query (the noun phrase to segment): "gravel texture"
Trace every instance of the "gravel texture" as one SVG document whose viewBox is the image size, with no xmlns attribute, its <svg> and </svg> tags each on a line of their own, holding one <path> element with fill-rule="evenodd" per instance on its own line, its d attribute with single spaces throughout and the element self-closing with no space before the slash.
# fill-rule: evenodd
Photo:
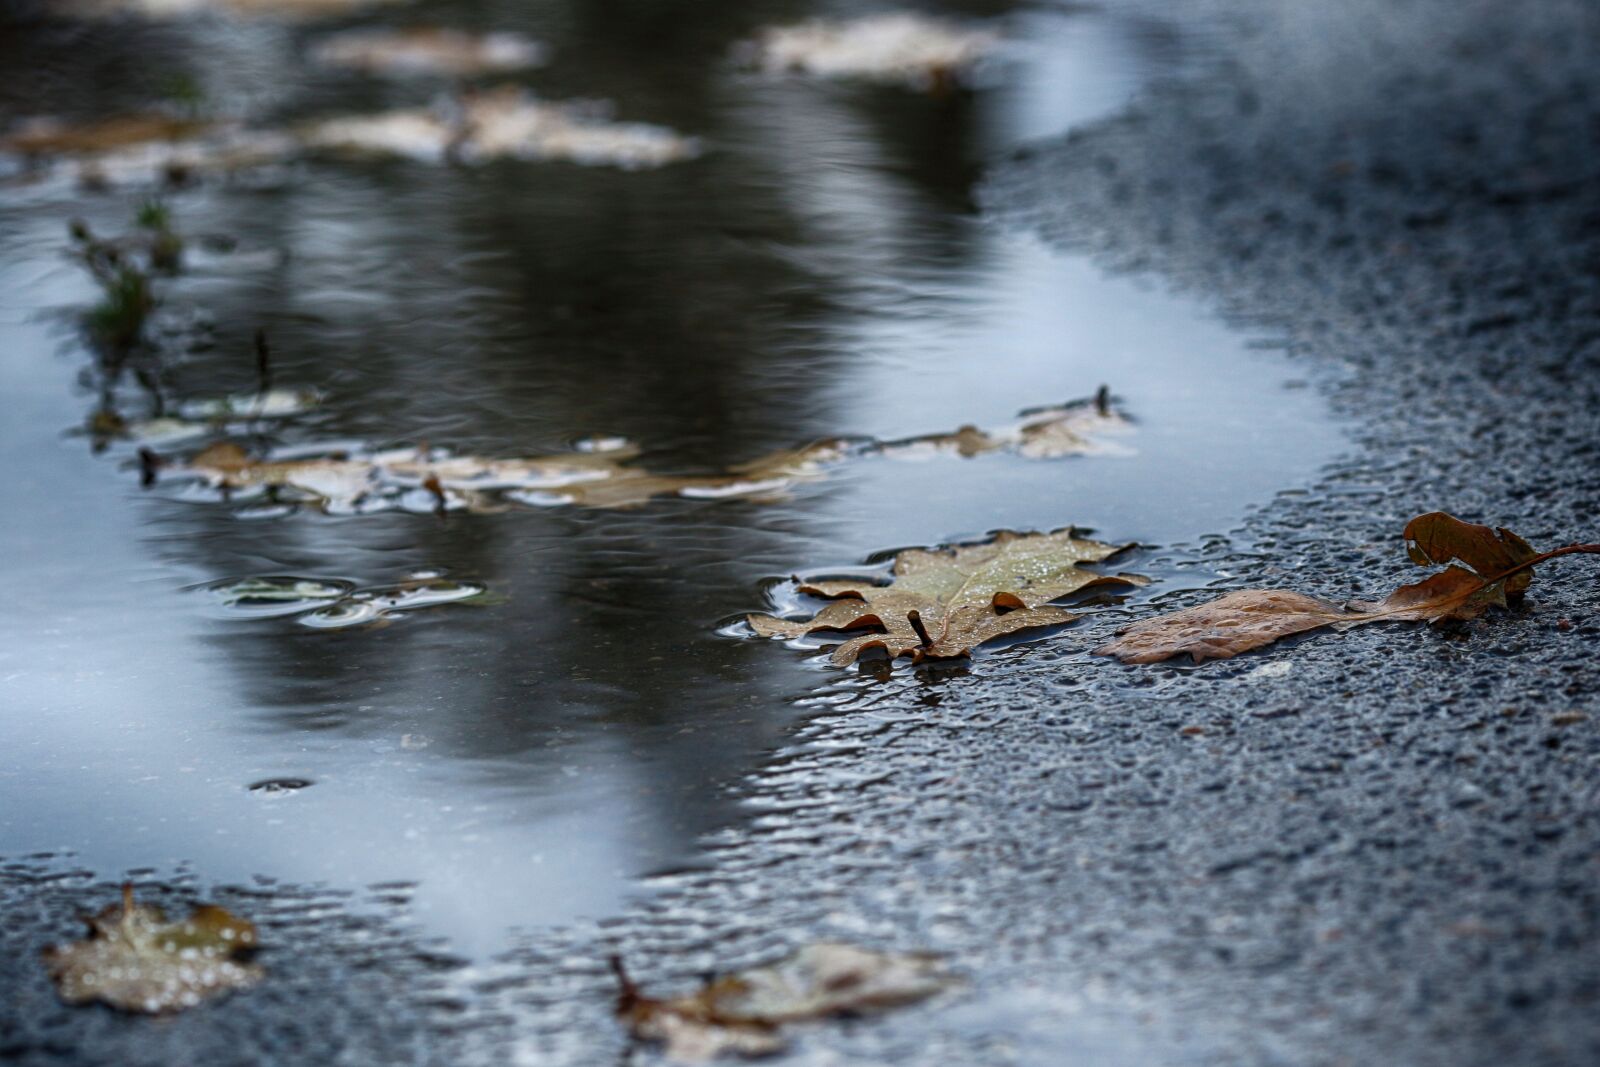
<svg viewBox="0 0 1600 1067">
<path fill-rule="evenodd" d="M 158 1026 L 57 1008 L 36 969 L 0 967 L 0 1059 L 28 1063 L 611 1063 L 628 1055 L 608 1016 L 604 954 L 622 950 L 644 984 L 678 987 L 706 968 L 746 964 L 818 935 L 948 952 L 968 979 L 963 991 L 880 1021 L 802 1030 L 795 1059 L 807 1063 L 1591 1064 L 1600 1061 L 1600 618 L 1592 559 L 1547 564 L 1522 608 L 1448 630 L 1378 626 L 1297 640 L 1226 663 L 1125 668 L 1085 654 L 1121 621 L 1210 594 L 1167 594 L 942 675 L 845 676 L 825 690 L 795 744 L 742 786 L 752 819 L 715 839 L 707 867 L 664 878 L 640 908 L 603 926 L 538 936 L 489 966 L 456 967 L 409 940 L 397 917 L 330 900 L 282 923 L 282 982 Z M 1328 597 L 1378 594 L 1415 575 L 1398 540 L 1407 517 L 1436 508 L 1515 529 L 1539 547 L 1595 538 L 1600 479 L 1600 8 L 1577 0 L 1355 0 L 1339 4 L 1196 0 L 1182 11 L 1219 51 L 1200 77 L 1159 87 L 1130 113 L 999 167 L 984 192 L 992 216 L 1212 298 L 1219 309 L 1280 334 L 1354 434 L 1348 456 L 1259 509 L 1240 529 L 1145 553 L 1152 568 L 1189 562 L 1224 588 L 1281 584 Z M 0 870 L 0 951 L 11 957 L 72 933 L 72 911 L 106 896 L 40 861 Z"/>
</svg>

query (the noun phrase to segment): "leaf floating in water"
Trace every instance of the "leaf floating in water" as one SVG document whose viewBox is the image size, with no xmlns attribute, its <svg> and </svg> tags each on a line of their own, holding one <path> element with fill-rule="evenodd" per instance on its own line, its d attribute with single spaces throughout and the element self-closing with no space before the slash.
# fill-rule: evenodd
<svg viewBox="0 0 1600 1067">
<path fill-rule="evenodd" d="M 186 1009 L 220 993 L 252 986 L 263 976 L 261 968 L 240 958 L 257 946 L 256 927 L 216 906 L 197 906 L 185 921 L 169 923 L 160 909 L 135 903 L 131 886 L 124 885 L 122 905 L 113 905 L 88 920 L 89 938 L 44 950 L 45 964 L 62 998 L 73 1004 L 99 1000 L 121 1010 L 155 1014 Z"/>
<path fill-rule="evenodd" d="M 818 20 L 766 30 L 746 50 L 753 65 L 771 73 L 796 72 L 823 77 L 859 79 L 924 88 L 943 86 L 995 49 L 1001 38 L 994 32 L 910 13 L 892 13 L 842 21 Z"/>
<path fill-rule="evenodd" d="M 1600 553 L 1600 544 L 1576 544 L 1539 554 L 1511 531 L 1467 523 L 1437 511 L 1414 518 L 1403 531 L 1412 560 L 1422 565 L 1450 564 L 1445 569 L 1418 583 L 1402 586 L 1379 603 L 1353 601 L 1342 605 L 1288 590 L 1246 590 L 1227 594 L 1218 600 L 1137 623 L 1094 652 L 1130 663 L 1153 663 L 1187 653 L 1194 662 L 1229 658 L 1294 634 L 1325 628 L 1339 630 L 1374 622 L 1438 622 L 1472 619 L 1523 594 L 1531 581 L 1533 565 L 1567 554 Z"/>
<path fill-rule="evenodd" d="M 842 462 L 876 456 L 898 460 L 1008 452 L 1035 460 L 1124 451 L 1107 440 L 1132 426 L 1103 393 L 1097 398 L 1023 412 L 1018 423 L 991 431 L 968 427 L 952 432 L 883 443 L 869 438 L 829 438 L 731 466 L 725 474 L 661 475 L 628 464 L 640 451 L 622 438 L 580 441 L 572 452 L 522 458 L 489 458 L 424 448 L 286 459 L 255 458 L 234 442 L 215 443 L 184 462 L 147 463 L 146 472 L 196 480 L 227 494 L 273 492 L 283 504 L 309 503 L 333 514 L 401 509 L 419 512 L 496 511 L 505 500 L 532 506 L 637 507 L 659 498 L 775 500 L 797 485 L 826 477 L 829 468 Z"/>
<path fill-rule="evenodd" d="M 154 19 L 170 19 L 206 15 L 219 15 L 295 22 L 344 17 L 367 8 L 401 2 L 401 0 L 66 0 L 65 10 L 80 17 L 109 17 L 128 14 Z"/>
<path fill-rule="evenodd" d="M 539 102 L 515 86 L 464 95 L 446 107 L 395 111 L 376 115 L 331 118 L 308 124 L 300 133 L 308 147 L 362 154 L 395 155 L 433 163 L 456 161 L 475 163 L 501 158 L 535 161 L 558 160 L 631 169 L 655 167 L 692 158 L 699 153 L 696 142 L 657 125 L 612 122 L 594 107 Z"/>
<path fill-rule="evenodd" d="M 932 955 L 884 953 L 833 942 L 810 945 L 780 962 L 709 980 L 696 994 L 662 1000 L 643 995 L 629 978 L 619 958 L 611 961 L 619 983 L 616 1015 L 636 1040 L 662 1043 L 667 1056 L 680 1062 L 699 1063 L 727 1055 L 759 1056 L 777 1053 L 787 1045 L 780 1028 L 786 1024 L 881 1012 L 926 999 L 956 984 L 940 959 Z"/>
<path fill-rule="evenodd" d="M 73 167 L 79 179 L 101 182 L 148 182 L 199 173 L 232 173 L 288 160 L 300 150 L 298 144 L 286 134 L 268 130 L 250 130 L 236 123 L 178 118 L 157 113 L 123 115 L 76 125 L 51 119 L 34 119 L 12 134 L 0 138 L 0 156 L 14 156 L 26 161 L 37 175 L 51 173 L 46 164 L 63 163 Z"/>
<path fill-rule="evenodd" d="M 483 597 L 488 589 L 480 583 L 448 579 L 439 571 L 426 571 L 414 575 L 394 585 L 361 589 L 346 581 L 289 577 L 256 577 L 220 582 L 204 587 L 220 600 L 225 615 L 241 618 L 265 618 L 296 616 L 301 624 L 315 629 L 342 629 L 370 624 L 406 612 Z"/>
<path fill-rule="evenodd" d="M 234 442 L 220 442 L 207 447 L 184 464 L 172 468 L 176 473 L 199 478 L 214 488 L 228 492 L 269 489 L 287 489 L 318 503 L 329 512 L 351 512 L 379 489 L 373 464 L 368 461 L 333 457 L 274 461 L 254 459 Z"/>
<path fill-rule="evenodd" d="M 316 407 L 322 400 L 321 393 L 312 389 L 295 389 L 277 388 L 255 393 L 230 395 L 212 398 L 197 398 L 186 401 L 180 407 L 180 413 L 184 418 L 194 420 L 245 420 L 286 418 L 304 413 Z"/>
<path fill-rule="evenodd" d="M 0 152 L 32 157 L 91 156 L 153 144 L 189 141 L 211 131 L 214 127 L 208 122 L 150 113 L 121 115 L 80 124 L 73 124 L 51 119 L 36 119 L 26 123 L 17 131 L 0 139 Z"/>
<path fill-rule="evenodd" d="M 999 533 L 987 542 L 943 548 L 905 550 L 896 555 L 889 586 L 851 580 L 801 582 L 798 592 L 833 601 L 809 619 L 787 620 L 764 614 L 748 616 L 748 624 L 762 637 L 794 638 L 819 631 L 870 631 L 845 641 L 832 654 L 833 663 L 845 666 L 869 648 L 884 648 L 891 658 L 910 653 L 916 661 L 961 657 L 983 643 L 1022 630 L 1068 623 L 1080 616 L 1049 603 L 1096 585 L 1146 585 L 1147 579 L 1131 575 L 1103 575 L 1083 568 L 1080 564 L 1101 562 L 1131 547 L 1079 539 L 1071 528 L 1044 534 Z"/>
<path fill-rule="evenodd" d="M 354 30 L 328 36 L 312 49 L 311 58 L 322 65 L 352 69 L 371 74 L 467 76 L 524 69 L 540 65 L 544 60 L 544 49 L 538 43 L 520 34 L 507 32 L 476 34 L 448 28 L 417 27 L 400 29 Z"/>
<path fill-rule="evenodd" d="M 355 589 L 353 583 L 343 581 L 269 576 L 247 578 L 209 584 L 205 588 L 217 598 L 225 614 L 247 618 L 263 618 L 297 614 L 314 609 L 330 601 L 338 601 L 350 595 Z"/>
<path fill-rule="evenodd" d="M 889 458 L 922 458 L 934 455 L 954 455 L 967 458 L 1004 450 L 1031 459 L 1055 459 L 1075 455 L 1124 455 L 1130 450 L 1106 438 L 1124 435 L 1132 428 L 1131 420 L 1113 407 L 1109 395 L 1103 388 L 1095 398 L 1023 411 L 1015 424 L 988 431 L 967 424 L 952 433 L 927 435 L 883 443 L 876 448 Z"/>
</svg>

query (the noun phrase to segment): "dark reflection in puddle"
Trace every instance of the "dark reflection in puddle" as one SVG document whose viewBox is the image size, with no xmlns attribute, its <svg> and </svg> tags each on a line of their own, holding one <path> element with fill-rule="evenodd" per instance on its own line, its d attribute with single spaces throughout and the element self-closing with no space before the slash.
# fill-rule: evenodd
<svg viewBox="0 0 1600 1067">
<path fill-rule="evenodd" d="M 784 646 L 719 637 L 719 622 L 762 605 L 762 581 L 796 572 L 851 567 L 886 548 L 1079 523 L 1112 540 L 1174 541 L 1228 526 L 1251 503 L 1308 474 L 1337 444 L 1313 395 L 1282 390 L 1289 367 L 1183 302 L 972 218 L 970 187 L 983 157 L 1107 112 L 1175 55 L 1160 26 L 1105 12 L 1024 9 L 1011 17 L 1019 42 L 971 94 L 937 95 L 754 75 L 725 62 L 730 46 L 764 24 L 814 13 L 805 3 L 676 6 L 640 3 L 420 6 L 416 14 L 518 28 L 551 45 L 551 63 L 526 79 L 548 95 L 608 97 L 631 116 L 705 139 L 703 158 L 648 173 L 503 163 L 466 170 L 393 163 L 307 165 L 274 183 L 202 184 L 169 197 L 179 229 L 227 235 L 249 254 L 212 254 L 163 288 L 170 314 L 202 312 L 215 326 L 167 370 L 172 400 L 251 394 L 253 333 L 268 328 L 277 381 L 317 390 L 321 403 L 264 430 L 285 446 L 432 444 L 460 454 L 537 455 L 593 434 L 644 442 L 650 470 L 709 473 L 811 439 L 853 433 L 891 442 L 941 427 L 1006 425 L 1018 410 L 1087 395 L 1107 381 L 1139 423 L 1128 456 L 852 464 L 778 502 L 664 499 L 635 510 L 517 509 L 489 515 L 239 513 L 138 488 L 126 444 L 98 457 L 71 435 L 96 399 L 72 388 L 83 351 L 39 311 L 89 303 L 92 293 L 62 255 L 65 219 L 82 214 L 102 233 L 124 226 L 134 194 L 0 193 L 0 449 L 26 459 L 9 487 L 18 506 L 0 530 L 12 608 L 0 622 L 0 852 L 68 846 L 101 871 L 187 859 L 219 881 L 265 875 L 300 883 L 416 882 L 416 914 L 469 953 L 498 948 L 506 928 L 614 911 L 642 874 L 694 863 L 696 838 L 731 817 L 722 786 L 778 744 L 827 674 Z M 149 70 L 181 71 L 219 102 L 283 116 L 418 103 L 416 87 L 324 72 L 288 77 L 305 32 L 208 22 L 37 36 L 27 63 L 43 70 L 36 90 L 0 86 L 4 116 L 50 108 L 87 113 L 151 89 Z M 333 639 L 298 625 L 226 625 L 195 610 L 183 587 L 239 575 L 329 576 L 368 591 L 424 564 L 483 582 L 493 604 L 412 613 L 405 625 Z M 316 780 L 291 806 L 262 805 L 243 783 Z"/>
</svg>

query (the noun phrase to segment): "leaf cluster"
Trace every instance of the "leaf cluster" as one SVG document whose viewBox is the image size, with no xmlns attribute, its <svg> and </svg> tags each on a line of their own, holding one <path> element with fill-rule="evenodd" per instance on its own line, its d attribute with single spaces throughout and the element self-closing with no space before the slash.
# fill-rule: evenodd
<svg viewBox="0 0 1600 1067">
<path fill-rule="evenodd" d="M 801 483 L 819 480 L 840 463 L 877 457 L 900 461 L 939 455 L 969 457 L 1007 451 L 1036 461 L 1114 449 L 1107 439 L 1128 430 L 1129 420 L 1113 408 L 1104 389 L 1095 398 L 1024 412 L 1014 424 L 987 431 L 968 425 L 955 431 L 888 441 L 865 438 L 829 438 L 728 466 L 723 473 L 691 475 L 657 473 L 634 463 L 640 449 L 615 439 L 570 452 L 504 458 L 454 454 L 427 446 L 285 459 L 254 456 L 233 440 L 216 442 L 183 461 L 148 454 L 145 469 L 152 476 L 192 479 L 226 493 L 263 492 L 339 514 L 394 509 L 493 512 L 510 505 L 633 508 L 660 498 L 774 500 Z M 220 403 L 183 405 L 183 413 L 222 419 L 248 410 L 290 415 L 316 401 L 316 393 L 273 391 Z"/>
<path fill-rule="evenodd" d="M 1338 631 L 1377 622 L 1414 622 L 1437 623 L 1475 619 L 1491 607 L 1502 607 L 1527 592 L 1535 565 L 1567 554 L 1600 553 L 1600 544 L 1576 544 L 1541 553 L 1511 531 L 1466 522 L 1438 511 L 1413 518 L 1403 531 L 1411 560 L 1420 565 L 1445 568 L 1420 582 L 1401 586 L 1377 603 L 1355 600 L 1339 604 L 1288 589 L 1240 590 L 1201 605 L 1136 623 L 1095 651 L 1131 663 L 1157 662 L 1187 653 L 1194 662 L 1229 658 L 1291 635 L 1326 628 Z"/>
</svg>

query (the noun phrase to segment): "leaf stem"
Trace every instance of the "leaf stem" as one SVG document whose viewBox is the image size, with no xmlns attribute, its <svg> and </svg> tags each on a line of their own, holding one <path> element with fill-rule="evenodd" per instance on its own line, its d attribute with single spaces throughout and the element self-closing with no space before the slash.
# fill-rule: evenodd
<svg viewBox="0 0 1600 1067">
<path fill-rule="evenodd" d="M 1543 562 L 1562 556 L 1574 554 L 1600 554 L 1600 542 L 1569 545 L 1535 555 L 1495 575 L 1485 577 L 1478 575 L 1479 583 L 1474 587 L 1442 598 L 1438 603 L 1449 604 L 1463 600 Z M 1347 621 L 1362 622 L 1373 621 L 1414 609 L 1402 606 L 1361 614 Z"/>
</svg>

